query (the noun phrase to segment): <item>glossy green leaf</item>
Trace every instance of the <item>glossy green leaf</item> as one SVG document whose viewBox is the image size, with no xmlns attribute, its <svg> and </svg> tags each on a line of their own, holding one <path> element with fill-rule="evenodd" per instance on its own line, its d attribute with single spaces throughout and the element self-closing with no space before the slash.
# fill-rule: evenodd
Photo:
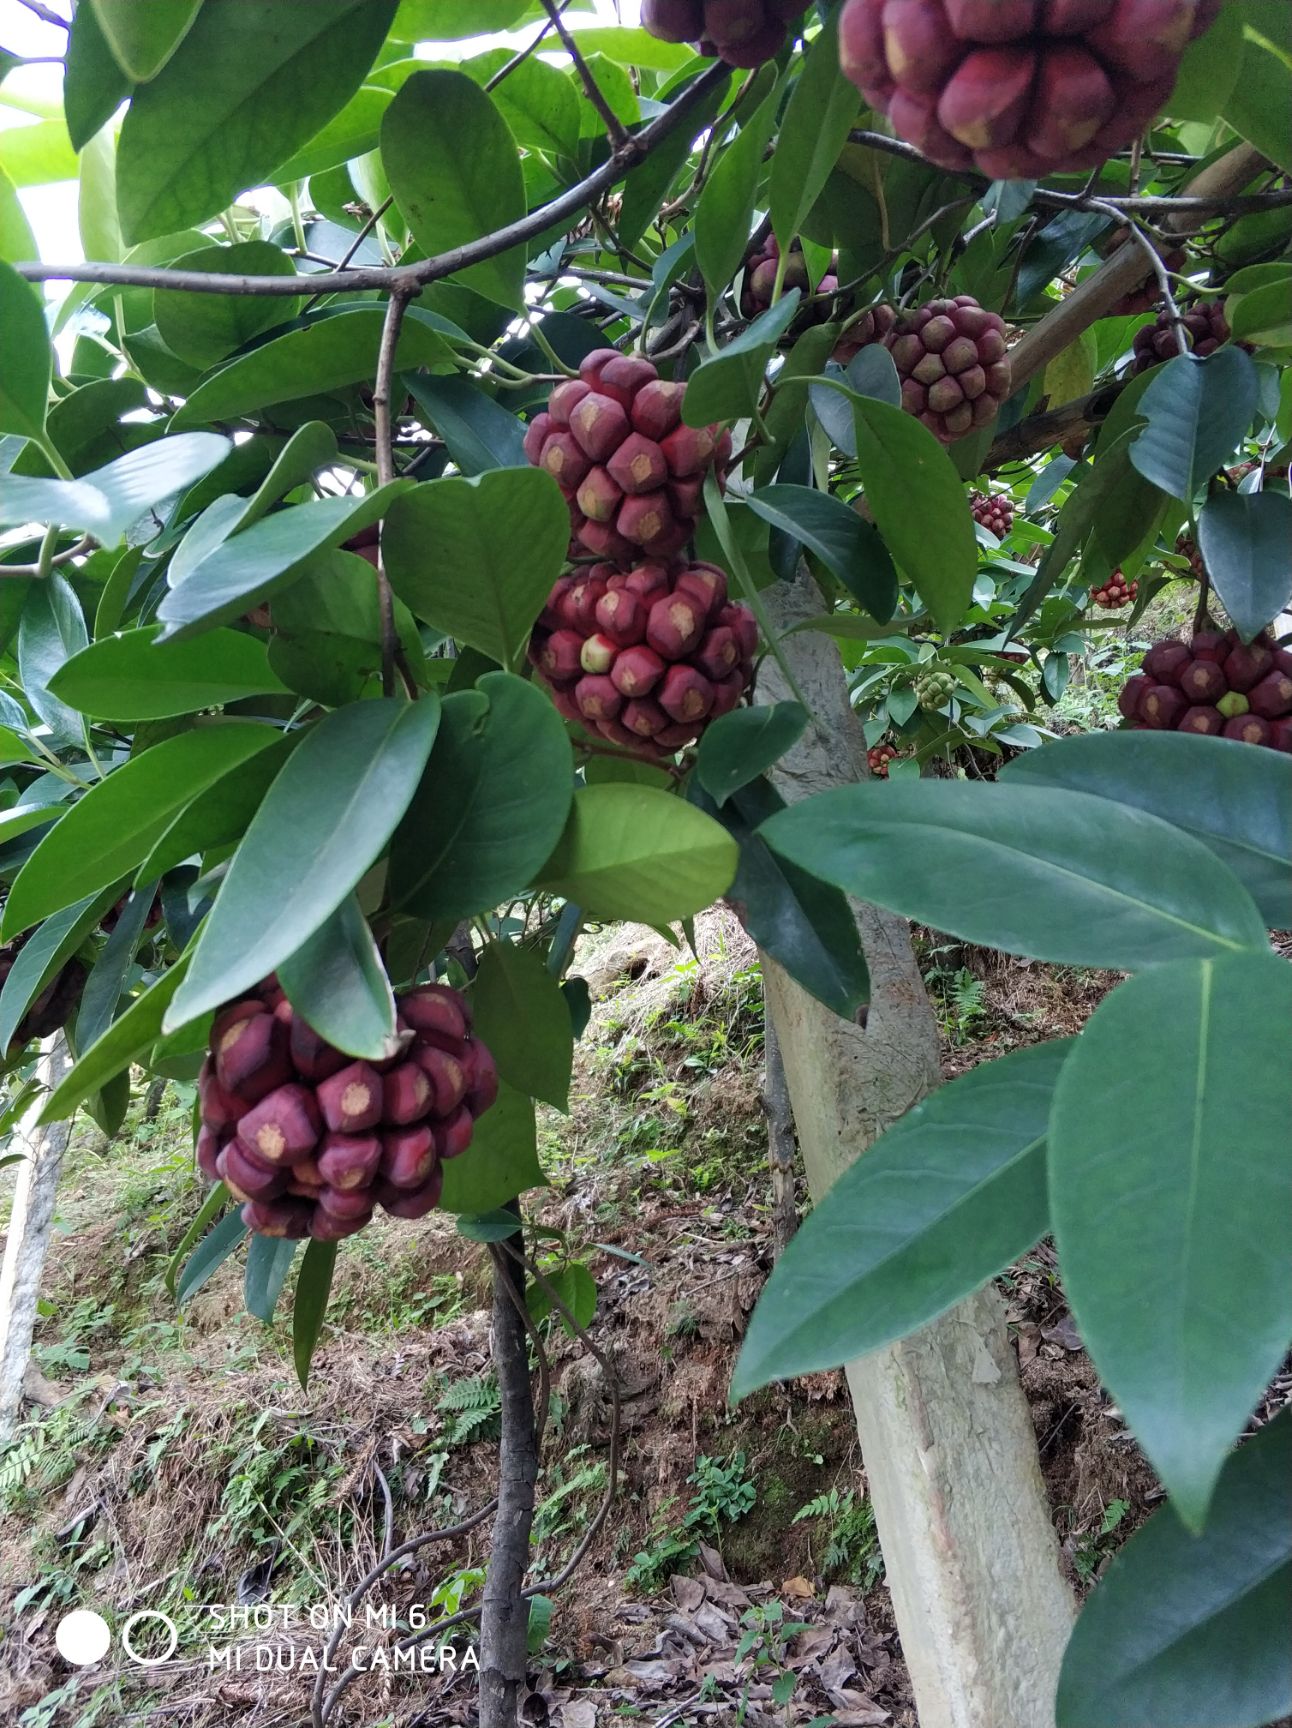
<svg viewBox="0 0 1292 1728">
<path fill-rule="evenodd" d="M 230 1199 L 228 1190 L 220 1181 L 213 1186 L 168 1263 L 164 1277 L 165 1286 L 173 1300 L 176 1295 L 178 1278 L 195 1244 L 202 1239 L 208 1226 L 220 1216 Z"/>
<path fill-rule="evenodd" d="M 797 742 L 809 724 L 809 713 L 794 700 L 738 709 L 713 721 L 703 734 L 697 753 L 696 772 L 701 784 L 720 808 L 731 794 L 768 770 Z"/>
<path fill-rule="evenodd" d="M 1269 951 L 1161 965 L 1114 990 L 1093 1013 L 1058 1084 L 1049 1138 L 1051 1214 L 1068 1298 L 1086 1348 L 1186 1524 L 1199 1531 L 1224 1461 L 1292 1340 L 1292 1282 L 1270 1222 L 1292 1216 L 1292 1066 L 1286 1062 L 1286 1029 L 1292 1022 L 1292 967 Z"/>
<path fill-rule="evenodd" d="M 541 882 L 550 891 L 576 903 L 593 917 L 626 919 L 658 925 L 671 924 L 708 907 L 731 887 L 740 861 L 737 844 L 710 815 L 670 794 L 643 786 L 607 784 L 584 787 L 576 792 L 566 829 L 542 872 Z"/>
<path fill-rule="evenodd" d="M 241 295 L 197 294 L 158 290 L 154 293 L 154 316 L 160 336 L 173 354 L 205 371 L 263 332 L 294 317 L 301 303 L 297 299 Z M 295 276 L 295 263 L 278 247 L 264 241 L 254 240 L 225 246 L 212 245 L 176 258 L 174 268 L 231 276 Z"/>
<path fill-rule="evenodd" d="M 524 177 L 511 131 L 490 98 L 464 73 L 452 70 L 430 70 L 413 75 L 403 86 L 385 114 L 381 136 L 382 163 L 398 206 L 426 255 L 434 256 L 481 238 L 526 215 Z M 458 272 L 455 279 L 504 306 L 518 309 L 522 302 L 525 261 L 523 246 Z"/>
<path fill-rule="evenodd" d="M 883 624 L 893 617 L 898 602 L 898 579 L 889 550 L 875 528 L 842 500 L 805 486 L 773 484 L 747 496 L 743 501 L 756 514 L 815 554 L 871 616 Z"/>
<path fill-rule="evenodd" d="M 543 1272 L 543 1282 L 534 1281 L 529 1284 L 527 1292 L 527 1305 L 532 1318 L 538 1322 L 554 1314 L 568 1337 L 576 1336 L 576 1328 L 586 1330 L 595 1318 L 597 1303 L 597 1290 L 595 1281 L 585 1265 L 572 1261 L 561 1268 Z"/>
<path fill-rule="evenodd" d="M 276 165 L 271 177 L 274 184 L 288 188 L 293 182 L 323 174 L 375 151 L 379 143 L 381 122 L 392 98 L 391 91 L 365 84 L 304 146 Z"/>
<path fill-rule="evenodd" d="M 130 94 L 133 80 L 121 67 L 101 29 L 95 7 L 89 4 L 77 7 L 73 15 L 66 49 L 63 94 L 64 109 L 69 139 L 76 150 L 81 151 L 107 123 Z"/>
<path fill-rule="evenodd" d="M 102 720 L 135 721 L 187 714 L 265 693 L 281 692 L 284 687 L 271 671 L 264 643 L 246 633 L 229 630 L 210 631 L 198 640 L 158 642 L 159 625 L 98 639 L 73 657 L 54 675 L 50 686 L 56 696 L 78 712 Z"/>
<path fill-rule="evenodd" d="M 756 831 L 760 823 L 785 805 L 768 782 L 759 780 L 738 789 L 715 815 L 740 847 L 739 869 L 726 897 L 752 939 L 807 992 L 848 1021 L 869 999 L 870 982 L 855 915 L 844 893 L 777 856 Z M 691 790 L 691 800 L 707 810 L 703 795 Z"/>
<path fill-rule="evenodd" d="M 1197 837 L 1221 858 L 1245 886 L 1271 928 L 1292 928 L 1292 763 L 1284 754 L 1221 739 L 1171 732 L 1098 732 L 1070 737 L 1018 756 L 1001 771 L 1004 782 L 1073 790 L 1142 809 Z"/>
<path fill-rule="evenodd" d="M 241 763 L 203 790 L 175 817 L 135 873 L 136 885 L 156 880 L 189 859 L 210 850 L 229 845 L 240 838 L 280 770 L 303 735 L 290 732 Z"/>
<path fill-rule="evenodd" d="M 38 440 L 43 434 L 52 364 L 52 351 L 41 301 L 35 289 L 21 278 L 8 263 L 0 262 L 0 432 Z M 16 525 L 33 518 L 4 516 L 3 521 Z"/>
<path fill-rule="evenodd" d="M 164 640 L 196 635 L 233 621 L 303 573 L 307 560 L 317 553 L 334 546 L 382 517 L 390 502 L 413 483 L 401 479 L 377 491 L 356 497 L 329 498 L 279 511 L 222 541 L 163 598 L 156 614 L 166 627 Z"/>
<path fill-rule="evenodd" d="M 303 1390 L 307 1390 L 311 1365 L 324 1326 L 339 1244 L 310 1241 L 307 1245 L 296 1284 L 293 1314 L 293 1355 L 298 1378 Z"/>
<path fill-rule="evenodd" d="M 689 377 L 682 416 L 688 425 L 701 426 L 754 413 L 759 401 L 767 366 L 798 310 L 801 295 L 797 287 L 784 294 L 778 303 L 760 316 Z"/>
<path fill-rule="evenodd" d="M 1264 922 L 1237 878 L 1205 845 L 1152 815 L 1082 793 L 1011 784 L 973 784 L 931 780 L 860 785 L 822 793 L 773 817 L 760 831 L 776 852 L 863 900 L 870 900 L 968 941 L 1048 961 L 1131 970 L 1189 956 L 1217 956 L 1265 946 Z"/>
<path fill-rule="evenodd" d="M 53 914 L 35 931 L 13 959 L 0 992 L 0 1053 L 7 1052 L 18 1028 L 31 1005 L 56 976 L 97 924 L 104 909 L 102 895 L 91 895 Z"/>
<path fill-rule="evenodd" d="M 1241 136 L 1249 141 L 1259 152 L 1288 172 L 1292 172 L 1292 139 L 1287 126 L 1287 115 L 1292 105 L 1292 68 L 1288 63 L 1288 47 L 1285 39 L 1287 14 L 1284 8 L 1272 38 L 1253 32 L 1245 33 L 1242 58 L 1236 79 L 1221 107 L 1221 117 Z"/>
<path fill-rule="evenodd" d="M 398 1054 L 393 993 L 375 942 L 356 898 L 352 893 L 297 951 L 278 964 L 279 980 L 294 1009 L 325 1040 L 354 1057 L 381 1061 Z"/>
<path fill-rule="evenodd" d="M 142 6 L 135 0 L 89 0 L 89 5 L 116 60 L 132 83 L 146 82 L 156 76 L 173 54 L 196 17 L 203 0 L 149 0 Z"/>
<path fill-rule="evenodd" d="M 313 319 L 308 325 L 272 338 L 230 362 L 196 387 L 171 421 L 177 427 L 236 418 L 269 405 L 324 393 L 375 377 L 384 317 L 381 307 L 363 307 Z M 410 312 L 406 314 L 395 353 L 399 367 L 449 369 L 455 364 L 452 352 L 436 329 Z"/>
<path fill-rule="evenodd" d="M 447 1213 L 475 1215 L 491 1212 L 523 1193 L 546 1182 L 538 1157 L 534 1101 L 503 1083 L 496 1104 L 476 1122 L 472 1144 L 466 1153 L 443 1164 L 444 1184 L 440 1208 Z"/>
<path fill-rule="evenodd" d="M 63 119 L 50 119 L 31 124 L 0 129 L 0 167 L 15 186 L 24 187 L 74 180 L 77 174 L 77 159 Z"/>
<path fill-rule="evenodd" d="M 1292 279 L 1285 277 L 1282 281 L 1272 282 L 1243 294 L 1226 305 L 1234 341 L 1247 341 L 1261 346 L 1285 348 L 1292 344 Z"/>
<path fill-rule="evenodd" d="M 412 43 L 422 40 L 445 41 L 508 29 L 522 20 L 533 0 L 403 0 L 390 31 L 395 40 Z"/>
<path fill-rule="evenodd" d="M 43 839 L 14 881 L 5 908 L 4 935 L 13 935 L 78 898 L 113 883 L 129 873 L 147 855 L 178 812 L 202 790 L 239 763 L 278 739 L 274 727 L 243 721 L 222 721 L 179 734 L 137 755 L 84 795 Z"/>
<path fill-rule="evenodd" d="M 1292 1412 L 1285 1410 L 1226 1461 L 1204 1532 L 1192 1535 L 1168 1506 L 1158 1511 L 1115 1556 L 1083 1610 L 1064 1655 L 1056 1704 L 1056 1728 L 1162 1728 L 1162 1724 L 1188 1722 L 1191 1728 L 1258 1728 L 1292 1714 L 1292 1659 L 1287 1632 L 1292 1620 Z"/>
<path fill-rule="evenodd" d="M 781 247 L 785 252 L 824 188 L 839 159 L 860 106 L 857 88 L 844 77 L 839 64 L 837 11 L 830 16 L 811 45 L 783 117 L 770 170 L 769 201 L 773 230 Z"/>
<path fill-rule="evenodd" d="M 442 725 L 424 781 L 395 837 L 391 855 L 390 890 L 392 904 L 426 919 L 461 919 L 493 907 L 529 887 L 563 833 L 573 791 L 572 757 L 565 729 L 548 698 L 531 683 L 507 673 L 489 673 L 479 679 L 477 689 L 453 694 L 444 701 Z"/>
<path fill-rule="evenodd" d="M 115 546 L 141 514 L 190 485 L 210 471 L 229 453 L 229 439 L 211 432 L 193 432 L 178 436 L 168 436 L 130 451 L 96 471 L 70 481 L 0 475 L 0 525 L 18 525 L 33 521 L 91 532 L 105 547 Z"/>
<path fill-rule="evenodd" d="M 511 1086 L 562 1111 L 567 1109 L 574 1043 L 569 1017 L 559 983 L 537 953 L 507 942 L 493 942 L 485 948 L 472 990 L 476 1032 L 495 1058 L 501 1078 Z"/>
<path fill-rule="evenodd" d="M 11 263 L 34 261 L 39 255 L 37 244 L 16 189 L 7 174 L 0 168 L 0 261 Z"/>
<path fill-rule="evenodd" d="M 155 1043 L 161 1031 L 163 1015 L 186 973 L 188 959 L 185 955 L 131 1003 L 95 1044 L 84 1052 L 47 1101 L 40 1120 L 43 1124 L 70 1118 L 80 1104 L 141 1056 Z"/>
<path fill-rule="evenodd" d="M 864 1151 L 815 1206 L 781 1257 L 755 1309 L 733 1378 L 731 1397 L 741 1398 L 769 1382 L 840 1365 L 925 1326 L 1010 1265 L 1045 1235 L 1048 1225 L 1045 1149 L 1050 1109 L 1058 1076 L 1076 1041 L 1062 1040 L 1021 1050 L 980 1066 L 937 1090 Z"/>
<path fill-rule="evenodd" d="M 568 510 L 555 481 L 542 470 L 530 467 L 493 470 L 471 479 L 447 478 L 421 484 L 392 505 L 383 532 L 383 555 L 393 590 L 418 617 L 503 665 L 514 668 L 520 662 L 532 626 L 565 564 L 570 531 Z"/>
<path fill-rule="evenodd" d="M 299 1241 L 252 1236 L 249 1242 L 244 1279 L 244 1301 L 247 1312 L 267 1325 L 271 1324 L 284 1285 L 294 1262 L 299 1246 Z"/>
<path fill-rule="evenodd" d="M 763 157 L 775 123 L 781 88 L 774 72 L 759 72 L 760 88 L 765 84 L 767 89 L 759 107 L 743 124 L 735 140 L 719 150 L 696 206 L 694 225 L 696 258 L 709 293 L 715 300 L 739 270 L 748 249 L 755 205 L 763 169 Z"/>
<path fill-rule="evenodd" d="M 1139 413 L 1148 421 L 1129 447 L 1130 460 L 1139 473 L 1163 491 L 1188 503 L 1232 454 L 1253 421 L 1257 400 L 1257 373 L 1249 356 L 1236 346 L 1226 345 L 1204 359 L 1184 354 L 1157 368 L 1139 403 Z"/>
<path fill-rule="evenodd" d="M 551 155 L 577 158 L 580 127 L 579 99 L 573 82 L 567 72 L 534 56 L 517 66 L 511 67 L 505 80 L 490 94 L 519 146 Z M 514 58 L 510 49 L 498 48 L 464 62 L 461 70 L 482 86 Z M 590 39 L 600 48 L 599 32 Z"/>
<path fill-rule="evenodd" d="M 423 413 L 424 422 L 443 440 L 455 465 L 463 475 L 472 476 L 497 468 L 519 468 L 526 464 L 523 426 L 515 415 L 462 377 L 418 375 L 407 379 L 408 390 Z"/>
<path fill-rule="evenodd" d="M 201 1289 L 238 1248 L 248 1233 L 239 1211 L 235 1210 L 221 1219 L 203 1240 L 190 1258 L 179 1278 L 176 1288 L 177 1305 L 181 1307 Z"/>
<path fill-rule="evenodd" d="M 434 741 L 439 718 L 439 702 L 430 696 L 416 703 L 383 700 L 361 703 L 326 715 L 298 745 L 253 817 L 199 938 L 190 971 L 164 1022 L 167 1032 L 239 994 L 296 952 L 342 904 L 382 851 L 413 796 Z"/>
<path fill-rule="evenodd" d="M 235 10 L 224 0 L 203 5 L 178 47 L 156 77 L 136 90 L 121 131 L 118 154 L 118 202 L 125 240 L 134 243 L 205 221 L 232 203 L 240 192 L 262 184 L 277 164 L 315 135 L 358 87 L 381 45 L 395 12 L 395 0 L 312 0 L 308 6 L 284 6 L 275 0 L 239 0 Z M 139 10 L 131 0 L 116 0 L 120 10 Z"/>
<path fill-rule="evenodd" d="M 149 882 L 144 889 L 131 892 L 117 909 L 115 923 L 89 975 L 76 1017 L 75 1028 L 75 1047 L 84 1050 L 96 1043 L 112 1023 L 156 899 L 156 884 Z"/>
<path fill-rule="evenodd" d="M 1292 604 L 1292 562 L 1287 551 L 1292 542 L 1292 501 L 1286 492 L 1269 489 L 1250 494 L 1222 492 L 1208 498 L 1198 517 L 1198 544 L 1214 589 L 1239 634 L 1248 641 Z"/>
<path fill-rule="evenodd" d="M 19 677 L 28 702 L 50 730 L 54 744 L 72 748 L 83 743 L 83 721 L 50 688 L 63 665 L 86 646 L 87 635 L 84 617 L 74 590 L 63 575 L 55 573 L 45 580 L 33 583 L 23 601 L 18 628 L 17 651 Z"/>
</svg>

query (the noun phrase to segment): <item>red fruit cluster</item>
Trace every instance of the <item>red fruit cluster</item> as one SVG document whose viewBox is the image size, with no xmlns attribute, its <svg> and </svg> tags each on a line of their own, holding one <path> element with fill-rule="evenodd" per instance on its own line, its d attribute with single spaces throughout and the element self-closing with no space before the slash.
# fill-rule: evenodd
<svg viewBox="0 0 1292 1728">
<path fill-rule="evenodd" d="M 974 428 L 989 424 L 1010 392 L 1011 369 L 1006 350 L 1005 322 L 998 315 L 983 308 L 972 296 L 964 295 L 933 301 L 901 316 L 886 341 L 902 383 L 902 407 L 919 418 L 942 442 L 950 444 Z"/>
<path fill-rule="evenodd" d="M 75 957 L 66 963 L 29 1006 L 24 1017 L 17 1026 L 7 1054 L 12 1055 L 29 1043 L 49 1037 L 67 1025 L 78 1008 L 87 978 L 87 968 Z M 19 955 L 32 933 L 27 932 L 0 946 L 0 990 L 2 990 Z"/>
<path fill-rule="evenodd" d="M 1012 499 L 1006 494 L 993 495 L 975 490 L 970 499 L 971 509 L 976 522 L 1002 540 L 1011 532 L 1015 515 L 1015 509 Z"/>
<path fill-rule="evenodd" d="M 1180 309 L 1180 322 L 1185 334 L 1189 351 L 1200 357 L 1206 357 L 1228 341 L 1231 333 L 1220 300 L 1195 302 Z M 1154 324 L 1144 326 L 1136 332 L 1133 341 L 1133 373 L 1142 373 L 1162 362 L 1175 358 L 1181 352 L 1176 337 L 1176 326 L 1168 310 L 1163 307 Z"/>
<path fill-rule="evenodd" d="M 1117 568 L 1102 586 L 1091 590 L 1091 603 L 1109 609 L 1116 609 L 1132 603 L 1136 600 L 1139 591 L 1137 580 L 1127 581 L 1122 571 Z"/>
<path fill-rule="evenodd" d="M 1264 634 L 1246 645 L 1232 629 L 1224 633 L 1210 630 L 1196 632 L 1189 643 L 1170 638 L 1155 643 L 1143 658 L 1141 671 L 1130 678 L 1118 696 L 1121 713 L 1134 729 L 1167 729 L 1215 735 L 1292 752 L 1292 652 L 1277 646 Z"/>
<path fill-rule="evenodd" d="M 846 0 L 840 19 L 841 67 L 875 109 L 885 113 L 898 134 L 944 168 L 976 167 L 991 179 L 1034 178 L 1096 166 L 1132 143 L 1169 97 L 1187 43 L 1208 27 L 1219 8 L 1219 0 Z"/>
<path fill-rule="evenodd" d="M 715 425 L 696 429 L 681 422 L 686 385 L 663 380 L 649 360 L 602 348 L 583 360 L 579 376 L 554 387 L 547 408 L 531 422 L 524 439 L 527 459 L 553 476 L 570 506 L 573 538 L 571 552 L 627 563 L 640 557 L 667 558 L 679 552 L 694 533 L 707 472 L 716 464 L 720 470 L 731 454 L 731 436 Z"/>
<path fill-rule="evenodd" d="M 743 316 L 751 319 L 771 307 L 781 250 L 774 235 L 770 235 L 746 258 L 746 273 L 741 299 Z M 800 247 L 793 246 L 787 258 L 782 286 L 786 290 L 798 287 L 805 296 L 811 291 L 811 283 L 806 260 Z M 816 290 L 818 297 L 836 294 L 838 287 L 838 276 L 831 270 L 821 278 Z"/>
<path fill-rule="evenodd" d="M 398 998 L 397 1026 L 403 1037 L 400 1053 L 382 1062 L 357 1061 L 326 1043 L 293 1009 L 273 977 L 248 998 L 228 1004 L 216 1017 L 199 1083 L 201 1127 L 197 1144 L 198 1165 L 210 1180 L 222 1180 L 243 1206 L 243 1219 L 252 1232 L 267 1236 L 336 1241 L 365 1227 L 378 1204 L 394 1217 L 413 1219 L 427 1215 L 440 1202 L 443 1161 L 459 1155 L 471 1144 L 475 1120 L 494 1103 L 499 1085 L 492 1056 L 471 1030 L 470 1009 L 462 995 L 443 985 L 424 985 Z"/>
<path fill-rule="evenodd" d="M 711 565 L 647 561 L 624 573 L 605 563 L 557 580 L 531 638 L 529 656 L 550 687 L 562 716 L 637 754 L 662 759 L 693 742 L 711 720 L 736 708 L 750 683 L 758 640 L 757 622 L 744 606 L 729 602 L 725 573 Z"/>
<path fill-rule="evenodd" d="M 668 42 L 697 44 L 702 54 L 717 56 L 734 67 L 755 68 L 776 56 L 785 46 L 789 36 L 788 26 L 803 13 L 805 0 L 642 0 L 641 23 L 651 35 Z"/>
<path fill-rule="evenodd" d="M 1182 533 L 1177 540 L 1175 550 L 1177 555 L 1187 560 L 1193 575 L 1200 581 L 1206 578 L 1207 572 L 1200 550 L 1192 536 Z"/>
<path fill-rule="evenodd" d="M 888 744 L 880 744 L 868 750 L 868 762 L 871 774 L 878 778 L 888 778 L 890 774 L 890 764 L 899 758 L 900 754 L 896 748 Z"/>
<path fill-rule="evenodd" d="M 898 318 L 897 309 L 888 303 L 880 303 L 869 308 L 847 327 L 833 351 L 832 358 L 845 367 L 860 350 L 877 342 L 885 343 L 894 331 Z"/>
</svg>

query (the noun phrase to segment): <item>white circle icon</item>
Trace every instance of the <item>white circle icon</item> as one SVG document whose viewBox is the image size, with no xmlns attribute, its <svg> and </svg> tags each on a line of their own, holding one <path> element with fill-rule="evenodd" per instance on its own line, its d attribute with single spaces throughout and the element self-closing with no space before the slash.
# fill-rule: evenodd
<svg viewBox="0 0 1292 1728">
<path fill-rule="evenodd" d="M 111 1646 L 111 1632 L 107 1621 L 99 1613 L 88 1610 L 76 1610 L 64 1616 L 56 1627 L 55 1640 L 58 1652 L 70 1665 L 81 1667 L 94 1666 L 106 1656 Z"/>
<path fill-rule="evenodd" d="M 170 1660 L 179 1644 L 179 1631 L 174 1621 L 162 1612 L 143 1610 L 132 1614 L 121 1627 L 121 1642 L 126 1653 L 136 1665 L 146 1667 L 159 1666 Z M 168 1639 L 163 1653 L 150 1655 L 138 1653 L 131 1640 L 134 1629 L 144 1623 L 156 1621 L 165 1629 Z"/>
</svg>

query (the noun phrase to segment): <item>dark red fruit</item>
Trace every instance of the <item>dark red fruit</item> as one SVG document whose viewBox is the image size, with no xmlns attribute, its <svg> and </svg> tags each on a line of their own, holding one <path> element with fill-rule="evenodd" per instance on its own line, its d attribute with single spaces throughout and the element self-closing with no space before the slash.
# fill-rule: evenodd
<svg viewBox="0 0 1292 1728">
<path fill-rule="evenodd" d="M 971 508 L 976 522 L 1002 540 L 1008 536 L 1012 529 L 1015 513 L 1015 509 L 1012 499 L 1006 494 L 993 495 L 976 491 L 970 497 Z"/>
<path fill-rule="evenodd" d="M 1292 675 L 1279 669 L 1270 672 L 1249 690 L 1249 699 L 1252 712 L 1270 720 L 1279 719 L 1292 713 Z"/>
<path fill-rule="evenodd" d="M 1168 685 L 1154 685 L 1144 693 L 1139 704 L 1139 718 L 1154 729 L 1173 729 L 1188 707 L 1188 703 L 1178 689 Z"/>
<path fill-rule="evenodd" d="M 1108 609 L 1116 609 L 1133 603 L 1138 595 L 1138 582 L 1134 580 L 1127 581 L 1120 569 L 1114 571 L 1107 581 L 1098 588 L 1092 589 L 1090 597 L 1092 603 Z"/>
<path fill-rule="evenodd" d="M 1228 687 L 1225 673 L 1217 662 L 1195 658 L 1185 667 L 1179 679 L 1179 687 L 1192 702 L 1200 704 L 1212 704 L 1224 695 Z"/>
<path fill-rule="evenodd" d="M 1195 706 L 1188 709 L 1179 722 L 1178 730 L 1206 735 L 1218 735 L 1223 731 L 1225 724 L 1224 718 L 1215 707 L 1203 706 Z"/>
<path fill-rule="evenodd" d="M 994 419 L 1012 384 L 1003 319 L 979 305 L 971 295 L 961 295 L 951 299 L 935 300 L 902 315 L 885 341 L 902 382 L 902 407 L 920 419 L 941 441 L 948 444 Z"/>
<path fill-rule="evenodd" d="M 319 1172 L 327 1186 L 334 1190 L 349 1191 L 368 1187 L 380 1163 L 383 1143 L 377 1134 L 353 1135 L 328 1133 L 320 1144 L 317 1161 Z"/>
<path fill-rule="evenodd" d="M 1142 671 L 1129 679 L 1118 696 L 1118 706 L 1131 728 L 1172 729 L 1282 749 L 1288 748 L 1283 730 L 1292 714 L 1292 670 L 1285 671 L 1278 663 L 1283 650 L 1273 648 L 1263 635 L 1251 644 L 1241 643 L 1236 631 L 1197 631 L 1189 644 L 1168 638 L 1153 645 L 1144 656 Z"/>
<path fill-rule="evenodd" d="M 667 42 L 696 44 L 702 54 L 718 56 L 731 66 L 752 69 L 775 57 L 788 42 L 788 26 L 802 14 L 805 0 L 642 0 L 641 23 L 649 33 Z"/>
<path fill-rule="evenodd" d="M 317 1143 L 321 1129 L 319 1107 L 311 1090 L 299 1083 L 290 1083 L 276 1089 L 256 1104 L 239 1120 L 236 1136 L 243 1149 L 275 1167 L 293 1164 L 310 1153 Z"/>
<path fill-rule="evenodd" d="M 1231 333 L 1220 300 L 1187 302 L 1180 307 L 1180 328 L 1184 334 L 1186 351 L 1205 358 L 1230 340 Z M 1133 372 L 1143 372 L 1162 362 L 1175 358 L 1181 352 L 1176 333 L 1177 327 L 1168 309 L 1164 308 L 1158 315 L 1156 322 L 1137 331 L 1133 341 Z"/>
<path fill-rule="evenodd" d="M 1257 714 L 1249 713 L 1225 721 L 1223 736 L 1245 743 L 1260 745 L 1270 745 L 1273 741 L 1271 723 Z"/>
</svg>

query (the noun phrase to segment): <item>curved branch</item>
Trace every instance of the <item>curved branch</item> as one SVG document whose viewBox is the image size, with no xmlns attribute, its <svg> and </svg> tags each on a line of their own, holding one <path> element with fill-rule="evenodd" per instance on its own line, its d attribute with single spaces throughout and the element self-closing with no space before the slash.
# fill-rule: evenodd
<svg viewBox="0 0 1292 1728">
<path fill-rule="evenodd" d="M 730 78 L 730 69 L 719 63 L 698 77 L 664 112 L 611 153 L 605 163 L 559 197 L 500 230 L 448 251 L 407 266 L 360 267 L 313 274 L 303 279 L 295 276 L 218 275 L 199 271 L 94 263 L 68 264 L 24 263 L 14 266 L 20 276 L 31 282 L 62 280 L 190 292 L 272 297 L 297 297 L 303 289 L 311 294 L 366 291 L 412 294 L 420 288 L 495 257 L 542 234 L 583 210 L 675 131 L 713 89 Z"/>
</svg>

